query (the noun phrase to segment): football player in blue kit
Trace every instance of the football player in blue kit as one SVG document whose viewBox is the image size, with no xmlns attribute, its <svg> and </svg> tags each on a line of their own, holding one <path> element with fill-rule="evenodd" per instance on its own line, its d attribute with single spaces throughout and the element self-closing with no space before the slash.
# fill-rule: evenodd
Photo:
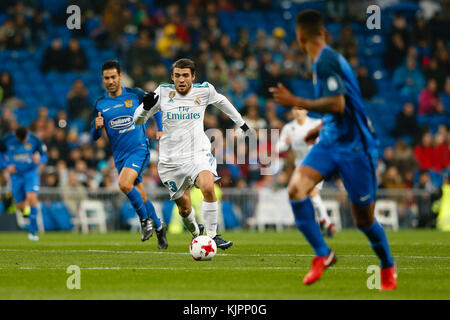
<svg viewBox="0 0 450 320">
<path fill-rule="evenodd" d="M 364 109 L 364 104 L 358 83 L 349 64 L 342 55 L 327 45 L 325 39 L 326 32 L 321 14 L 314 10 L 304 10 L 297 16 L 296 25 L 297 40 L 300 47 L 313 61 L 313 79 L 315 99 L 307 99 L 295 96 L 281 84 L 274 88 L 270 88 L 276 102 L 283 106 L 295 106 L 323 114 L 323 123 L 308 133 L 305 140 L 310 142 L 315 141 L 320 131 L 320 141 L 313 147 L 300 166 L 294 173 L 289 184 L 288 191 L 297 226 L 313 248 L 316 256 L 313 260 L 312 268 L 302 281 L 306 284 L 310 284 L 320 279 L 324 270 L 336 262 L 335 252 L 328 247 L 314 218 L 314 208 L 308 195 L 317 183 L 335 173 L 339 174 L 348 192 L 352 207 L 352 212 L 357 226 L 367 237 L 381 264 L 381 290 L 394 290 L 397 286 L 396 268 L 384 230 L 374 217 L 374 209 L 377 187 L 375 170 L 377 159 L 377 139 Z"/>
<path fill-rule="evenodd" d="M 104 128 L 111 144 L 115 165 L 119 175 L 119 189 L 127 196 L 139 217 L 141 225 L 141 240 L 146 241 L 152 236 L 154 223 L 158 239 L 158 249 L 167 249 L 168 245 L 166 236 L 167 226 L 159 220 L 154 207 L 148 198 L 142 182 L 142 171 L 147 167 L 150 157 L 149 141 L 146 135 L 146 125 L 134 125 L 133 118 L 135 110 L 143 100 L 145 92 L 138 88 L 128 88 L 121 85 L 122 72 L 118 61 L 106 61 L 102 66 L 102 79 L 106 89 L 105 94 L 98 99 L 95 104 L 91 133 L 94 140 L 100 139 Z M 158 129 L 158 138 L 162 130 L 161 113 L 154 115 Z"/>
<path fill-rule="evenodd" d="M 24 126 L 20 126 L 16 130 L 5 135 L 0 141 L 0 156 L 3 162 L 2 166 L 6 168 L 10 175 L 11 180 L 12 194 L 15 200 L 17 208 L 23 213 L 26 206 L 30 206 L 29 222 L 30 221 L 28 238 L 32 241 L 40 240 L 37 234 L 38 230 L 37 219 L 38 210 L 37 206 L 38 202 L 38 196 L 40 189 L 40 182 L 39 165 L 47 163 L 48 158 L 46 147 L 38 137 L 32 133 Z"/>
</svg>

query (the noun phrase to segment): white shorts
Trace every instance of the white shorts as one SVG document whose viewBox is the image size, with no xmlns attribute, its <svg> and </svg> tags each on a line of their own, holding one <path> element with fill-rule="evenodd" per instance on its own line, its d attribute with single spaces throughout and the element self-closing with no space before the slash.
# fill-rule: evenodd
<svg viewBox="0 0 450 320">
<path fill-rule="evenodd" d="M 177 164 L 168 164 L 160 162 L 158 164 L 158 172 L 161 180 L 169 191 L 171 200 L 176 200 L 182 196 L 188 188 L 195 184 L 195 181 L 200 172 L 205 171 L 210 171 L 215 176 L 217 181 L 219 179 L 216 171 L 217 165 L 215 157 L 210 153 L 205 152 L 204 154 L 196 156 L 194 161 Z"/>
</svg>

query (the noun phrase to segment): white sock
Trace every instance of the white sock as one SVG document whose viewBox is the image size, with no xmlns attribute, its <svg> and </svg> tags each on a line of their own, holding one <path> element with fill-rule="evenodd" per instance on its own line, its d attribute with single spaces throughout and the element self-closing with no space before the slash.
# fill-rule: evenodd
<svg viewBox="0 0 450 320">
<path fill-rule="evenodd" d="M 314 206 L 318 212 L 320 221 L 325 221 L 326 225 L 327 226 L 331 224 L 331 222 L 326 210 L 326 209 L 321 198 L 319 194 L 318 194 L 311 198 L 311 200 Z"/>
<path fill-rule="evenodd" d="M 196 221 L 194 208 L 191 208 L 191 210 L 190 214 L 186 217 L 182 217 L 183 224 L 184 224 L 190 233 L 195 237 L 197 237 L 199 234 L 199 229 L 198 225 Z"/>
<path fill-rule="evenodd" d="M 208 236 L 212 238 L 216 236 L 217 232 L 218 210 L 218 203 L 217 201 L 213 202 L 208 202 L 202 201 L 202 212 L 205 224 L 206 231 Z"/>
</svg>

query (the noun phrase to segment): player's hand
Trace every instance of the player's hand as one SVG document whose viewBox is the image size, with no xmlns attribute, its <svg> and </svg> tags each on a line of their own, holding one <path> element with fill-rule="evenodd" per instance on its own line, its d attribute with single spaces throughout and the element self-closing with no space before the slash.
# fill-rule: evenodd
<svg viewBox="0 0 450 320">
<path fill-rule="evenodd" d="M 100 129 L 104 127 L 104 119 L 100 112 L 98 112 L 98 115 L 95 120 L 95 128 L 96 130 Z"/>
<path fill-rule="evenodd" d="M 239 128 L 243 131 L 241 131 L 244 137 L 256 137 L 256 131 L 254 129 L 247 127 L 249 126 L 245 123 Z"/>
<path fill-rule="evenodd" d="M 156 139 L 159 140 L 161 139 L 163 135 L 163 131 L 157 131 L 156 135 Z"/>
<path fill-rule="evenodd" d="M 316 139 L 318 138 L 319 134 L 320 131 L 315 128 L 314 129 L 310 129 L 307 133 L 304 139 L 305 143 L 308 145 L 316 144 L 315 143 Z"/>
<path fill-rule="evenodd" d="M 143 109 L 149 111 L 152 107 L 156 105 L 159 96 L 157 95 L 153 92 L 147 92 L 143 97 Z"/>
<path fill-rule="evenodd" d="M 283 106 L 297 106 L 298 103 L 296 103 L 296 98 L 283 84 L 279 83 L 278 83 L 277 87 L 270 87 L 269 90 L 273 95 L 275 101 L 278 105 Z"/>
<path fill-rule="evenodd" d="M 8 166 L 8 172 L 11 174 L 16 174 L 17 172 L 16 168 L 14 164 L 12 164 Z"/>
</svg>

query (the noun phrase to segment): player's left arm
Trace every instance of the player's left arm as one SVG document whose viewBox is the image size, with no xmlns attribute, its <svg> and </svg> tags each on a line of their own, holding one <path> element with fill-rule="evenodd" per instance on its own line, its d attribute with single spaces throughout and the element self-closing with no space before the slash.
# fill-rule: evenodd
<svg viewBox="0 0 450 320">
<path fill-rule="evenodd" d="M 321 97 L 316 99 L 309 99 L 294 96 L 291 92 L 280 83 L 276 88 L 270 88 L 269 90 L 273 93 L 275 100 L 279 105 L 286 106 L 297 106 L 314 112 L 325 113 L 332 113 L 343 114 L 345 111 L 345 95 L 348 93 L 343 80 L 343 75 L 338 60 L 333 58 L 329 58 L 320 60 L 317 65 L 317 77 L 320 81 L 321 85 Z"/>
<path fill-rule="evenodd" d="M 246 124 L 241 115 L 237 110 L 225 96 L 221 94 L 216 91 L 213 85 L 209 84 L 208 86 L 210 91 L 209 99 L 208 100 L 208 104 L 211 104 L 218 108 L 223 112 L 239 127 L 245 132 L 250 129 L 247 124 Z"/>
<path fill-rule="evenodd" d="M 338 94 L 329 96 L 325 96 L 317 99 L 309 99 L 298 97 L 294 95 L 285 87 L 281 83 L 280 82 L 276 88 L 270 88 L 270 90 L 273 94 L 276 103 L 282 106 L 287 106 L 291 107 L 294 106 L 303 108 L 313 112 L 326 113 L 339 113 L 341 114 L 345 112 L 345 98 L 344 94 Z"/>
<path fill-rule="evenodd" d="M 35 137 L 36 141 L 36 152 L 33 156 L 33 159 L 37 165 L 42 164 L 46 164 L 48 161 L 47 147 L 46 146 L 38 137 Z M 36 153 L 40 154 L 38 155 L 40 156 L 36 156 Z"/>
</svg>

